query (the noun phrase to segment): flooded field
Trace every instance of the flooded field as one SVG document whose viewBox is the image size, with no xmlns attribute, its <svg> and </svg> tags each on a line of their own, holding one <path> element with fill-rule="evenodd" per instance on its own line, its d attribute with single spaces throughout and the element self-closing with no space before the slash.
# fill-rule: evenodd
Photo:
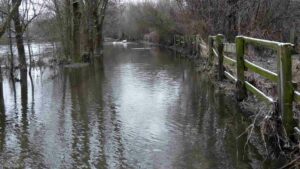
<svg viewBox="0 0 300 169">
<path fill-rule="evenodd" d="M 249 124 L 236 104 L 232 96 L 227 96 L 204 74 L 198 74 L 191 68 L 191 64 L 170 51 L 135 44 L 123 45 L 110 44 L 105 46 L 104 58 L 103 63 L 95 63 L 91 65 L 82 67 L 48 68 L 34 68 L 32 74 L 32 81 L 28 78 L 26 85 L 17 82 L 15 86 L 5 77 L 3 81 L 3 97 L 0 101 L 1 114 L 0 119 L 0 168 L 116 168 L 169 169 L 173 168 L 184 169 L 237 169 L 276 168 L 282 166 L 282 162 L 263 160 L 264 147 L 259 141 L 258 134 L 254 134 L 252 141 L 246 145 L 247 136 L 242 134 Z"/>
</svg>

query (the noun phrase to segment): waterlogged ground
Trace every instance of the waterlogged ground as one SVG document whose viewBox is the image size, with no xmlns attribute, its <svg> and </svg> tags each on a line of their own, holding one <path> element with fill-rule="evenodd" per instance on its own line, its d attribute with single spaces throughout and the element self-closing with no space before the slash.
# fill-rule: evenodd
<svg viewBox="0 0 300 169">
<path fill-rule="evenodd" d="M 264 160 L 261 154 L 264 148 L 261 144 L 255 142 L 255 138 L 245 146 L 247 137 L 243 135 L 238 137 L 244 131 L 248 124 L 231 96 L 226 96 L 204 75 L 197 74 L 191 69 L 191 65 L 171 52 L 158 49 L 142 49 L 143 46 L 131 44 L 125 46 L 118 44 L 105 45 L 104 64 L 97 63 L 83 67 L 70 67 L 58 69 L 34 69 L 32 73 L 32 83 L 28 76 L 27 83 L 17 83 L 15 87 L 4 77 L 3 92 L 4 99 L 0 102 L 2 113 L 0 117 L 0 168 L 116 168 L 169 169 L 173 168 L 184 169 L 226 169 L 277 168 L 282 162 Z"/>
</svg>

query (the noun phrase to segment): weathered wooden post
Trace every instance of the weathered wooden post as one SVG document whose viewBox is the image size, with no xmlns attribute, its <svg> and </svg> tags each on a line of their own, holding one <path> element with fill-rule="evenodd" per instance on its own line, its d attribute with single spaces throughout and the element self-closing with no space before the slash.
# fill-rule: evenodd
<svg viewBox="0 0 300 169">
<path fill-rule="evenodd" d="M 193 56 L 194 54 L 194 48 L 195 50 L 194 46 L 195 46 L 194 36 L 195 35 L 191 36 L 191 52 Z"/>
<path fill-rule="evenodd" d="M 200 57 L 200 51 L 201 49 L 200 46 L 201 48 L 200 43 L 200 38 L 198 34 L 196 37 L 196 52 L 198 57 Z"/>
<path fill-rule="evenodd" d="M 295 127 L 295 122 L 293 118 L 294 115 L 292 110 L 293 98 L 293 92 L 294 92 L 292 80 L 292 61 L 291 54 L 292 56 L 293 45 L 289 43 L 283 43 L 285 44 L 280 44 L 278 53 L 279 57 L 278 63 L 279 67 L 280 74 L 279 75 L 278 91 L 280 91 L 279 98 L 279 108 L 283 119 L 283 123 L 287 133 L 287 136 L 291 136 L 293 133 L 293 127 Z"/>
<path fill-rule="evenodd" d="M 237 36 L 235 40 L 236 46 L 236 50 L 237 68 L 237 81 L 236 85 L 237 89 L 236 96 L 238 101 L 242 101 L 243 100 L 247 97 L 247 93 L 245 85 L 245 78 L 244 74 L 245 68 L 244 60 L 245 48 L 245 42 L 243 37 L 241 36 Z"/>
<path fill-rule="evenodd" d="M 211 36 L 209 36 L 208 41 L 208 55 L 209 59 L 208 57 L 209 65 L 210 66 L 214 65 L 213 64 L 214 59 L 213 48 L 213 37 Z"/>
<path fill-rule="evenodd" d="M 224 48 L 224 35 L 220 34 L 219 33 L 216 37 L 217 55 L 218 53 L 218 77 L 221 82 L 223 80 L 225 75 L 224 74 L 224 67 L 223 62 L 224 58 L 223 54 Z"/>
<path fill-rule="evenodd" d="M 193 35 L 189 36 L 189 54 L 192 55 L 193 49 L 193 36 L 191 36 Z"/>
<path fill-rule="evenodd" d="M 195 55 L 198 55 L 198 35 L 195 35 L 195 42 L 194 47 Z"/>
<path fill-rule="evenodd" d="M 189 34 L 187 37 L 187 43 L 188 47 L 187 48 L 188 54 L 190 54 L 191 46 L 191 36 Z"/>
<path fill-rule="evenodd" d="M 198 45 L 197 40 L 197 35 L 195 35 L 194 38 L 194 55 L 197 55 L 197 43 Z"/>
</svg>

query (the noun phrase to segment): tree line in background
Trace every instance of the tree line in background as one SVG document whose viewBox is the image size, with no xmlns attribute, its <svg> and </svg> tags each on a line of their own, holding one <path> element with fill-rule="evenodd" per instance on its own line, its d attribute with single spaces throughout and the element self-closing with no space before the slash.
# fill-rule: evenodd
<svg viewBox="0 0 300 169">
<path fill-rule="evenodd" d="M 102 43 L 103 38 L 102 31 L 103 24 L 105 16 L 105 11 L 108 4 L 108 0 L 85 0 L 87 1 L 79 0 L 48 0 L 46 3 L 49 14 L 41 16 L 43 17 L 37 21 L 36 29 L 42 29 L 38 32 L 45 33 L 49 33 L 51 34 L 50 38 L 54 41 L 61 42 L 61 44 L 64 56 L 68 59 L 71 59 L 75 62 L 80 62 L 84 59 L 88 59 L 96 54 L 97 56 L 101 55 Z M 82 58 L 83 53 L 88 58 Z"/>
<path fill-rule="evenodd" d="M 167 45 L 172 45 L 174 35 L 200 35 L 205 42 L 207 35 L 221 33 L 225 35 L 229 41 L 233 41 L 235 36 L 239 34 L 260 38 L 281 41 L 297 42 L 296 38 L 290 39 L 290 34 L 299 34 L 296 28 L 300 26 L 300 4 L 298 0 L 251 0 L 247 1 L 237 0 L 168 0 L 146 1 L 140 3 L 117 0 L 46 0 L 42 1 L 38 0 L 2 0 L 0 3 L 0 23 L 2 26 L 0 30 L 1 39 L 10 44 L 16 43 L 20 68 L 25 70 L 27 66 L 25 52 L 26 47 L 30 50 L 30 43 L 33 41 L 39 41 L 50 42 L 58 44 L 58 53 L 59 59 L 75 62 L 89 61 L 90 57 L 102 55 L 102 41 L 104 36 L 111 37 L 117 39 L 140 40 L 146 40 Z M 12 68 L 14 67 L 13 58 L 13 52 L 11 49 L 10 59 Z M 27 46 L 23 45 L 25 40 Z"/>
<path fill-rule="evenodd" d="M 3 25 L 0 30 L 2 43 L 8 43 L 13 44 L 15 41 L 18 51 L 19 63 L 21 67 L 26 68 L 26 60 L 24 46 L 24 38 L 28 43 L 30 40 L 35 41 L 54 42 L 60 44 L 62 57 L 72 60 L 74 62 L 81 62 L 83 53 L 84 54 L 89 57 L 101 55 L 102 41 L 103 38 L 102 31 L 105 15 L 105 11 L 110 0 L 47 0 L 43 1 L 35 0 L 4 0 L 0 2 L 0 23 Z"/>
<path fill-rule="evenodd" d="M 225 35 L 229 41 L 233 41 L 235 36 L 239 34 L 260 38 L 287 42 L 288 40 L 294 43 L 298 40 L 296 38 L 290 39 L 291 32 L 295 34 L 296 28 L 300 26 L 300 1 L 296 0 L 251 0 L 247 1 L 237 0 L 160 0 L 156 1 L 146 1 L 142 3 L 126 3 L 116 6 L 110 6 L 107 11 L 109 14 L 104 29 L 106 35 L 123 39 L 144 39 L 165 44 L 170 44 L 174 34 L 185 35 L 192 35 L 199 34 L 205 41 L 208 35 L 221 33 Z"/>
<path fill-rule="evenodd" d="M 26 32 L 26 39 L 29 45 L 31 40 L 38 40 L 56 43 L 59 42 L 60 50 L 59 59 L 71 60 L 74 62 L 89 61 L 91 56 L 101 56 L 103 36 L 112 37 L 116 39 L 139 40 L 145 40 L 166 45 L 172 45 L 174 35 L 199 35 L 205 42 L 208 36 L 220 33 L 224 34 L 228 41 L 233 42 L 235 37 L 240 34 L 253 37 L 285 42 L 291 42 L 297 45 L 297 38 L 300 34 L 298 27 L 300 26 L 300 0 L 251 0 L 247 1 L 237 0 L 158 0 L 152 1 L 150 0 L 138 3 L 119 0 L 47 0 L 43 1 L 27 0 L 23 0 L 23 5 L 21 5 L 21 10 L 17 10 L 16 16 L 19 16 L 20 23 L 18 24 L 18 17 L 14 17 L 14 25 L 10 26 L 13 29 L 8 29 L 8 35 L 15 32 L 19 56 L 20 65 L 26 65 L 26 61 L 24 53 L 22 49 L 22 35 Z M 1 12 L 13 8 L 3 4 L 5 10 L 0 11 L 3 16 L 7 16 L 7 12 Z M 16 2 L 18 0 L 3 0 L 8 4 Z M 30 4 L 36 8 L 29 10 Z M 27 11 L 31 11 L 32 15 Z"/>
</svg>

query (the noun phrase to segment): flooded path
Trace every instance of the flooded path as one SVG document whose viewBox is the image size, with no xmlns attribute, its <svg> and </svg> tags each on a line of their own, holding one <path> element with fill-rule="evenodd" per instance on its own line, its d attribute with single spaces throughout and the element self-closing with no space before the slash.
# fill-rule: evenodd
<svg viewBox="0 0 300 169">
<path fill-rule="evenodd" d="M 168 168 L 188 169 L 199 168 L 203 169 L 270 168 L 280 165 L 275 162 L 265 161 L 260 154 L 264 147 L 258 143 L 255 147 L 251 142 L 245 147 L 247 136 L 237 137 L 244 131 L 248 123 L 231 97 L 225 95 L 204 75 L 197 74 L 191 68 L 191 64 L 175 56 L 172 52 L 159 49 L 144 49 L 139 45 L 117 46 L 107 45 L 105 48 L 104 65 L 96 64 L 85 67 L 53 69 L 35 69 L 32 74 L 33 84 L 28 77 L 27 89 L 18 82 L 15 87 L 5 78 L 3 84 L 3 100 L 0 99 L 2 113 L 0 117 L 0 162 L 3 168 L 115 168 L 170 169 Z"/>
</svg>

